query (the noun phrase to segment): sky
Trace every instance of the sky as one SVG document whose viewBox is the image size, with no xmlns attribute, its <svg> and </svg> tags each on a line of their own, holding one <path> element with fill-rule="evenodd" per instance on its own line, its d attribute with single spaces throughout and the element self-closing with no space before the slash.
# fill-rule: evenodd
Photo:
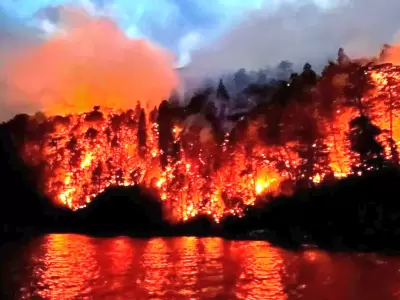
<svg viewBox="0 0 400 300">
<path fill-rule="evenodd" d="M 75 56 L 81 59 L 90 40 L 76 35 L 82 30 L 90 29 L 87 25 L 99 17 L 110 19 L 116 24 L 118 31 L 109 29 L 117 38 L 120 29 L 128 40 L 134 43 L 143 38 L 172 53 L 173 61 L 169 67 L 186 66 L 179 73 L 181 81 L 195 77 L 192 85 L 184 84 L 184 90 L 207 77 L 217 79 L 223 74 L 243 68 L 256 71 L 269 66 L 273 67 L 283 60 L 289 60 L 294 63 L 294 70 L 298 72 L 307 61 L 318 73 L 329 60 L 334 60 L 341 46 L 350 57 L 371 57 L 378 54 L 384 43 L 400 45 L 399 0 L 209 0 L 0 0 L 0 76 L 0 120 L 25 108 L 26 91 L 11 84 L 7 67 L 11 61 L 17 61 L 48 44 L 52 45 L 54 35 L 60 37 L 59 33 L 70 35 L 72 42 L 76 39 L 82 43 L 81 48 L 71 42 L 64 48 L 55 47 L 51 54 L 59 64 L 66 60 L 63 56 Z M 123 50 L 116 47 L 101 48 L 101 52 L 92 53 L 92 60 L 99 63 L 115 63 L 112 68 L 126 66 L 121 60 Z M 31 57 L 27 75 L 39 74 L 44 67 Z M 87 37 L 96 37 L 92 44 L 105 44 L 111 39 L 94 30 Z M 54 78 L 51 65 L 46 64 L 49 80 Z M 133 72 L 146 72 L 147 68 L 137 69 L 132 61 Z M 131 50 L 135 53 L 135 46 Z"/>
<path fill-rule="evenodd" d="M 65 6 L 77 6 L 82 7 L 92 15 L 105 15 L 114 20 L 125 32 L 129 36 L 133 38 L 146 38 L 176 53 L 178 66 L 186 65 L 191 59 L 191 51 L 205 47 L 227 32 L 236 24 L 242 21 L 252 12 L 262 10 L 273 11 L 283 0 L 213 0 L 210 6 L 211 1 L 197 0 L 37 0 L 33 1 L 27 0 L 1 0 L 0 9 L 9 19 L 28 27 L 33 27 L 32 32 L 43 37 L 47 36 L 60 29 L 60 10 Z M 330 0 L 317 0 L 320 5 L 328 5 Z"/>
<path fill-rule="evenodd" d="M 213 5 L 209 5 L 210 2 L 201 0 L 72 0 L 37 0 L 33 1 L 21 0 L 3 0 L 0 5 L 0 9 L 10 18 L 16 19 L 27 26 L 32 26 L 42 31 L 44 35 L 52 32 L 58 28 L 59 11 L 62 5 L 74 5 L 84 7 L 91 15 L 105 15 L 111 17 L 131 38 L 144 38 L 149 39 L 173 51 L 181 60 L 180 65 L 188 62 L 191 50 L 214 39 L 227 30 L 236 22 L 245 16 L 248 11 L 258 10 L 267 0 L 214 0 Z"/>
<path fill-rule="evenodd" d="M 191 72 L 201 76 L 206 76 L 240 68 L 255 69 L 278 64 L 281 60 L 290 60 L 300 67 L 306 62 L 310 62 L 316 69 L 320 69 L 330 59 L 334 59 L 339 47 L 344 47 L 348 54 L 358 56 L 371 56 L 378 52 L 383 43 L 397 43 L 400 30 L 400 22 L 398 16 L 400 9 L 400 0 L 221 0 L 33 0 L 1 0 L 0 5 L 0 65 L 3 53 L 14 53 L 28 45 L 40 42 L 63 28 L 62 18 L 66 7 L 80 7 L 93 16 L 106 16 L 113 20 L 129 37 L 148 39 L 162 47 L 167 48 L 175 54 L 177 67 L 189 65 Z"/>
</svg>

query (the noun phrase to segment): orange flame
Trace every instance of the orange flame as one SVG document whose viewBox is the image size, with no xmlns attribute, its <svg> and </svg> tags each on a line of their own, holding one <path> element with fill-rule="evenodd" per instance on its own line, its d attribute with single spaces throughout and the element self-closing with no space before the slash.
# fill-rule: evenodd
<svg viewBox="0 0 400 300">
<path fill-rule="evenodd" d="M 46 164 L 42 171 L 45 193 L 56 201 L 75 210 L 84 206 L 107 187 L 113 185 L 126 186 L 140 184 L 150 187 L 157 191 L 169 213 L 170 220 L 186 220 L 201 213 L 213 216 L 217 221 L 225 214 L 242 215 L 244 205 L 253 205 L 258 198 L 267 194 L 287 193 L 287 181 L 305 179 L 319 184 L 329 174 L 339 179 L 350 174 L 356 158 L 350 149 L 348 138 L 348 123 L 359 113 L 354 107 L 344 106 L 340 94 L 332 107 L 333 114 L 328 121 L 322 121 L 317 124 L 324 133 L 320 142 L 307 145 L 311 148 L 323 147 L 327 149 L 327 160 L 317 167 L 313 166 L 313 172 L 304 171 L 304 151 L 299 142 L 289 138 L 283 144 L 272 146 L 262 141 L 258 133 L 259 121 L 251 121 L 241 139 L 231 145 L 229 132 L 221 144 L 217 143 L 212 134 L 207 139 L 201 138 L 201 130 L 184 128 L 180 121 L 175 121 L 171 128 L 171 134 L 174 144 L 181 145 L 175 151 L 175 157 L 169 156 L 166 165 L 161 163 L 164 152 L 159 148 L 160 129 L 154 118 L 147 115 L 145 133 L 148 141 L 143 152 L 139 135 L 142 113 L 140 109 L 123 111 L 111 110 L 103 111 L 101 116 L 91 120 L 92 113 L 72 114 L 64 118 L 50 117 L 43 124 L 46 133 L 42 138 L 27 140 L 24 149 L 24 160 L 31 165 L 38 161 Z M 375 91 L 362 100 L 374 123 L 386 131 L 390 130 L 396 143 L 400 142 L 400 105 L 396 105 L 400 98 L 400 73 L 396 66 L 386 66 L 369 72 L 376 85 Z M 294 104 L 283 117 L 290 119 L 291 125 L 284 129 L 284 137 L 299 127 L 297 118 L 303 115 L 306 119 L 311 113 L 322 120 L 318 115 L 321 103 L 317 100 L 312 103 L 298 105 Z M 94 98 L 87 101 L 94 104 Z M 393 116 L 389 119 L 389 110 Z M 380 138 L 384 141 L 384 134 Z"/>
</svg>

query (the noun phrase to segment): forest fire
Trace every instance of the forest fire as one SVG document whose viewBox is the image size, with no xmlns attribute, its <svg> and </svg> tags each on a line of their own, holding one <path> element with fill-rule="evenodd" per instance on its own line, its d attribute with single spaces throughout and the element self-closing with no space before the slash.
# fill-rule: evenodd
<svg viewBox="0 0 400 300">
<path fill-rule="evenodd" d="M 247 204 L 254 202 L 256 196 L 276 190 L 281 179 L 278 173 L 270 166 L 268 161 L 250 161 L 245 158 L 244 150 L 240 146 L 230 151 L 225 143 L 222 147 L 220 153 L 210 153 L 208 149 L 198 149 L 198 156 L 194 157 L 182 147 L 175 154 L 179 159 L 170 162 L 163 168 L 161 162 L 162 152 L 159 148 L 158 138 L 159 134 L 157 123 L 151 121 L 147 127 L 143 120 L 144 110 L 138 109 L 119 113 L 113 112 L 101 113 L 97 111 L 86 114 L 50 118 L 40 125 L 49 129 L 39 140 L 34 139 L 25 144 L 25 159 L 31 163 L 46 163 L 43 168 L 44 190 L 51 198 L 73 209 L 77 209 L 88 203 L 109 185 L 128 185 L 140 184 L 154 188 L 173 214 L 173 220 L 186 219 L 200 213 L 207 213 L 219 218 L 225 212 L 239 214 L 241 207 L 237 199 L 245 199 Z M 227 154 L 235 161 L 225 162 L 217 169 L 211 165 Z M 254 164 L 254 169 L 246 174 L 240 174 L 250 163 Z M 179 143 L 182 137 L 177 137 L 173 143 Z M 145 141 L 141 140 L 141 135 L 145 136 Z"/>
<path fill-rule="evenodd" d="M 332 64 L 328 66 L 314 84 L 308 85 L 306 81 L 307 69 L 289 84 L 274 91 L 275 98 L 262 104 L 253 112 L 236 120 L 232 130 L 223 130 L 221 124 L 227 121 L 216 116 L 211 100 L 203 99 L 208 110 L 194 113 L 205 116 L 209 126 L 194 124 L 188 126 L 185 122 L 189 117 L 188 108 L 177 107 L 165 101 L 158 108 L 148 113 L 138 103 L 135 109 L 120 111 L 95 108 L 92 112 L 50 117 L 40 120 L 31 117 L 29 129 L 24 141 L 23 154 L 25 162 L 37 168 L 43 183 L 42 189 L 53 200 L 74 210 L 84 207 L 97 195 L 109 186 L 117 185 L 121 186 L 144 185 L 155 191 L 163 202 L 171 220 L 186 220 L 199 214 L 210 214 L 217 220 L 225 214 L 241 215 L 245 205 L 252 205 L 258 197 L 291 192 L 295 184 L 311 185 L 371 169 L 382 165 L 379 159 L 398 162 L 397 145 L 400 140 L 399 106 L 400 68 L 392 65 L 361 66 Z M 367 128 L 380 128 L 379 133 L 370 133 L 371 141 L 361 132 Z M 286 99 L 282 99 L 282 88 L 292 92 Z M 361 139 L 365 146 L 357 145 Z M 380 155 L 379 144 L 383 148 Z M 368 116 L 366 122 L 362 116 Z"/>
</svg>

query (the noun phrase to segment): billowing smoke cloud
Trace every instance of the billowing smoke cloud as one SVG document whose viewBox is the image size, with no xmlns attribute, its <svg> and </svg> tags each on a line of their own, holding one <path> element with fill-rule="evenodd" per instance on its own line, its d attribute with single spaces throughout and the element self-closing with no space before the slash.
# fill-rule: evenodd
<svg viewBox="0 0 400 300">
<path fill-rule="evenodd" d="M 343 47 L 349 56 L 367 56 L 376 55 L 383 43 L 393 43 L 396 35 L 400 29 L 399 15 L 400 9 L 400 0 L 340 0 L 330 2 L 336 4 L 328 8 L 323 8 L 311 0 L 302 1 L 287 1 L 283 4 L 277 5 L 276 10 L 271 10 L 270 3 L 265 4 L 264 8 L 253 12 L 245 18 L 245 20 L 223 35 L 207 48 L 196 51 L 192 56 L 192 63 L 185 72 L 208 75 L 237 69 L 243 67 L 249 69 L 259 69 L 268 65 L 273 66 L 283 60 L 291 60 L 295 65 L 302 66 L 305 62 L 309 62 L 317 69 L 321 68 L 330 59 L 335 59 L 338 48 Z"/>
<path fill-rule="evenodd" d="M 88 111 L 97 105 L 108 108 L 121 109 L 133 108 L 139 100 L 144 107 L 152 108 L 168 97 L 178 83 L 178 78 L 173 69 L 173 56 L 144 40 L 135 40 L 127 38 L 117 25 L 107 19 L 90 17 L 82 11 L 74 9 L 66 9 L 61 16 L 62 30 L 45 42 L 28 48 L 24 52 L 7 59 L 7 63 L 2 69 L 1 75 L 3 80 L 2 101 L 9 111 L 33 113 L 40 110 L 48 114 L 61 114 Z M 4 118 L 10 116 L 0 116 Z"/>
<path fill-rule="evenodd" d="M 151 103 L 166 95 L 177 83 L 177 78 L 171 69 L 173 57 L 143 41 L 131 41 L 110 21 L 95 19 L 84 14 L 58 8 L 46 12 L 57 13 L 57 28 L 47 28 L 61 30 L 66 35 L 53 38 L 48 42 L 43 43 L 43 35 L 16 20 L 12 20 L 0 12 L 0 63 L 9 62 L 6 76 L 0 83 L 0 93 L 6 106 L 0 104 L 0 120 L 20 112 L 33 112 L 37 110 L 55 111 L 91 108 L 95 104 L 124 106 L 146 98 Z M 179 52 L 189 55 L 181 57 L 182 63 L 191 60 L 191 64 L 181 71 L 183 76 L 212 77 L 227 71 L 234 71 L 239 68 L 256 69 L 275 65 L 283 60 L 291 60 L 297 68 L 309 61 L 317 71 L 330 59 L 335 59 L 338 48 L 343 47 L 349 56 L 372 56 L 378 54 L 382 44 L 400 42 L 398 14 L 400 10 L 400 0 L 324 0 L 331 8 L 321 8 L 321 0 L 260 0 L 247 10 L 242 22 L 233 26 L 231 22 L 226 22 L 226 31 L 212 42 L 196 31 L 206 22 L 202 19 L 196 23 L 199 28 L 188 28 L 179 44 Z M 389 60 L 400 64 L 400 51 L 395 48 L 390 52 Z M 163 27 L 162 35 L 170 39 L 167 27 Z M 22 60 L 17 50 L 28 49 Z M 20 58 L 10 64 L 10 55 Z M 41 25 L 52 27 L 47 21 Z M 140 18 L 142 23 L 146 23 L 147 18 Z M 46 15 L 45 20 L 50 20 L 51 16 Z"/>
</svg>

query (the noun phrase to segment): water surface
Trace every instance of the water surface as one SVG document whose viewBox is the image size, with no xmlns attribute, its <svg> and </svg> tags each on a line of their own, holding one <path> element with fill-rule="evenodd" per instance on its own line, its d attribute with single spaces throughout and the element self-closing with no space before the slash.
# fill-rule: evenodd
<svg viewBox="0 0 400 300">
<path fill-rule="evenodd" d="M 400 299 L 400 257 L 383 257 L 373 254 L 334 254 L 313 250 L 300 253 L 294 253 L 272 247 L 267 242 L 241 241 L 228 241 L 217 238 L 172 238 L 134 239 L 126 237 L 106 238 L 98 238 L 69 234 L 52 234 L 33 239 L 29 242 L 0 251 L 2 299 L 108 299 L 113 300 L 144 299 L 290 299 L 325 300 L 353 299 L 368 300 Z"/>
</svg>

